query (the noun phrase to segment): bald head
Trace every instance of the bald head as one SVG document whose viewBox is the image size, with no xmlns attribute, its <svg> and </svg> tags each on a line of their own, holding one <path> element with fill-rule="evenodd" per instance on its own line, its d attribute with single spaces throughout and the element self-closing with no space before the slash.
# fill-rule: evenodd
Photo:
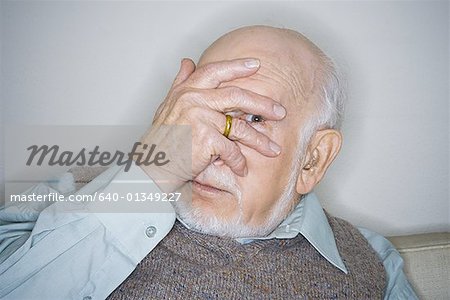
<svg viewBox="0 0 450 300">
<path fill-rule="evenodd" d="M 242 27 L 227 33 L 220 37 L 207 48 L 200 59 L 199 64 L 210 61 L 215 58 L 224 57 L 231 59 L 238 55 L 256 53 L 265 54 L 269 57 L 273 58 L 278 57 L 286 59 L 300 59 L 302 55 L 306 59 L 311 59 L 315 56 L 324 56 L 321 50 L 303 35 L 293 30 L 259 25 Z"/>
<path fill-rule="evenodd" d="M 302 104 L 312 96 L 323 83 L 328 60 L 321 50 L 303 35 L 293 30 L 264 26 L 249 26 L 237 29 L 226 34 L 218 39 L 205 50 L 200 59 L 198 64 L 201 66 L 210 62 L 248 57 L 255 57 L 261 59 L 261 68 L 254 77 L 262 76 L 271 77 L 272 75 L 277 83 L 282 85 L 289 90 L 293 100 Z"/>
</svg>

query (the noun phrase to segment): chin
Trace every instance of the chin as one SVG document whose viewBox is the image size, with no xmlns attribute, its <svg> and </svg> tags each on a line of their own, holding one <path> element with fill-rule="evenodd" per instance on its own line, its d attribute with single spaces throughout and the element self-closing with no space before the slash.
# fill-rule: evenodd
<svg viewBox="0 0 450 300">
<path fill-rule="evenodd" d="M 278 224 L 267 226 L 271 224 L 264 224 L 256 226 L 244 223 L 242 214 L 237 205 L 234 213 L 231 213 L 226 217 L 218 213 L 212 206 L 213 204 L 207 205 L 209 204 L 197 205 L 201 202 L 207 201 L 206 199 L 193 198 L 191 203 L 187 204 L 181 201 L 175 204 L 174 206 L 178 216 L 180 218 L 193 230 L 209 235 L 234 238 L 257 237 L 262 237 L 271 233 Z"/>
<path fill-rule="evenodd" d="M 243 208 L 243 200 L 240 194 L 236 196 L 236 194 L 221 190 L 216 190 L 199 186 L 193 185 L 192 192 L 192 199 L 183 201 L 173 202 L 174 207 L 179 218 L 193 230 L 210 235 L 235 238 L 258 237 L 264 237 L 271 233 L 284 219 L 292 209 L 292 204 L 295 197 L 292 186 L 285 191 L 276 201 L 270 212 L 264 216 L 260 216 L 261 223 L 257 224 L 251 223 L 245 218 Z"/>
</svg>

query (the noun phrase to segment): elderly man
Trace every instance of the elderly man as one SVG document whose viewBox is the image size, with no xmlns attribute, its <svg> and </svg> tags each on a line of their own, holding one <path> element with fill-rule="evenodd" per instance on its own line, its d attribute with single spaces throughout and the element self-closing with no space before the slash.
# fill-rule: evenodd
<svg viewBox="0 0 450 300">
<path fill-rule="evenodd" d="M 359 229 L 323 211 L 313 191 L 340 150 L 342 137 L 338 130 L 343 106 L 339 83 L 332 61 L 316 46 L 296 31 L 262 26 L 239 28 L 219 38 L 203 54 L 197 66 L 190 60 L 184 59 L 170 91 L 156 113 L 151 129 L 143 136 L 142 143 L 164 145 L 170 164 L 134 166 L 127 172 L 117 167 L 107 170 L 82 188 L 83 193 L 106 192 L 131 189 L 116 182 L 152 178 L 147 190 L 169 193 L 182 190 L 182 199 L 173 203 L 175 212 L 120 214 L 109 214 L 66 211 L 63 215 L 58 209 L 59 203 L 48 206 L 41 212 L 2 211 L 0 290 L 0 296 L 9 299 L 35 298 L 120 299 L 184 298 L 191 299 L 231 298 L 382 299 L 412 299 L 416 297 L 402 271 L 402 261 L 399 255 L 384 238 L 367 230 Z M 180 125 L 189 125 L 192 131 L 192 158 L 186 160 L 180 152 L 185 134 L 177 129 Z"/>
</svg>

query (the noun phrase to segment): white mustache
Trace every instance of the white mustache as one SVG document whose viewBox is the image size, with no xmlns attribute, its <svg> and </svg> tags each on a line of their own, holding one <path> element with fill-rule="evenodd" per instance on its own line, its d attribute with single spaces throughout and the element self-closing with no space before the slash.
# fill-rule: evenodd
<svg viewBox="0 0 450 300">
<path fill-rule="evenodd" d="M 218 167 L 212 164 L 211 164 L 201 172 L 195 179 L 197 181 L 201 183 L 210 185 L 219 189 L 225 190 L 230 192 L 240 199 L 241 193 L 239 186 L 235 178 L 230 171 L 226 170 L 222 167 Z"/>
</svg>

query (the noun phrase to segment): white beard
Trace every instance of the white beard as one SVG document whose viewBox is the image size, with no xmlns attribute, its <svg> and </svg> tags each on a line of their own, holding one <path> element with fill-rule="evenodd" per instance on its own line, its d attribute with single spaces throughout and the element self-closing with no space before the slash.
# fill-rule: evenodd
<svg viewBox="0 0 450 300">
<path fill-rule="evenodd" d="M 232 176 L 221 169 L 211 165 L 204 170 L 201 175 L 210 178 L 214 178 L 216 182 L 220 182 L 222 187 L 232 191 L 238 200 L 239 212 L 235 214 L 232 218 L 223 219 L 214 214 L 207 213 L 200 207 L 192 207 L 192 201 L 178 201 L 172 203 L 180 219 L 193 230 L 203 233 L 216 236 L 224 236 L 236 238 L 253 237 L 261 237 L 266 236 L 272 232 L 287 216 L 295 206 L 295 200 L 299 196 L 296 191 L 296 184 L 299 173 L 300 163 L 304 150 L 301 144 L 297 149 L 290 168 L 290 177 L 282 195 L 278 198 L 270 214 L 264 223 L 256 226 L 243 223 L 242 196 L 237 184 Z"/>
</svg>

